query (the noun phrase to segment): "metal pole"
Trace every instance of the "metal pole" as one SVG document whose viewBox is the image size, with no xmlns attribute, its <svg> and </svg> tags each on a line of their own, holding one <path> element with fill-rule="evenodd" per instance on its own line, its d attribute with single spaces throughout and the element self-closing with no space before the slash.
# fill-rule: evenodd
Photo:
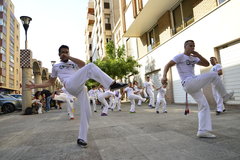
<svg viewBox="0 0 240 160">
<path fill-rule="evenodd" d="M 25 48 L 26 50 L 28 46 L 27 45 L 27 30 L 25 30 Z"/>
</svg>

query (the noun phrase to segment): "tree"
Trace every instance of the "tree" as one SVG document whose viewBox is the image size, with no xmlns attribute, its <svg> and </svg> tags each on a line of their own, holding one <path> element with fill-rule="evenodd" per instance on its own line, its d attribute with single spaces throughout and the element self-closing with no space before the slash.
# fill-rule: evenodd
<svg viewBox="0 0 240 160">
<path fill-rule="evenodd" d="M 126 56 L 125 53 L 125 46 L 123 45 L 119 47 L 116 49 L 113 41 L 109 41 L 106 45 L 106 56 L 101 60 L 99 59 L 94 62 L 97 66 L 98 66 L 113 79 L 121 79 L 127 76 L 132 75 L 138 74 L 138 72 L 137 68 L 141 66 L 140 65 L 132 56 Z"/>
<path fill-rule="evenodd" d="M 94 63 L 113 79 L 121 79 L 126 77 L 130 75 L 135 75 L 139 73 L 137 69 L 141 65 L 131 56 L 126 56 L 125 53 L 125 46 L 123 45 L 119 47 L 116 49 L 113 41 L 109 41 L 106 45 L 105 50 L 106 48 L 106 55 L 102 60 L 98 59 L 94 62 Z M 90 89 L 92 85 L 97 85 L 97 82 L 92 81 L 88 81 L 86 85 L 87 85 Z"/>
</svg>

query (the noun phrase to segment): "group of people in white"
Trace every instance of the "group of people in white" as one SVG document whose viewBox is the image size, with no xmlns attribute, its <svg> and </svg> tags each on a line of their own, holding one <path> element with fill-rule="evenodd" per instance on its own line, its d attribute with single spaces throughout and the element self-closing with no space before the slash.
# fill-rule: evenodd
<svg viewBox="0 0 240 160">
<path fill-rule="evenodd" d="M 60 46 L 58 52 L 61 62 L 53 66 L 52 72 L 50 79 L 40 84 L 30 83 L 26 84 L 26 87 L 30 89 L 39 88 L 44 88 L 53 85 L 58 77 L 61 81 L 68 92 L 77 98 L 81 110 L 80 115 L 80 122 L 79 133 L 77 141 L 77 144 L 83 147 L 87 147 L 87 139 L 90 115 L 91 113 L 89 95 L 93 105 L 93 110 L 97 112 L 96 104 L 96 100 L 100 101 L 103 106 L 101 113 L 101 116 L 107 116 L 109 108 L 113 110 L 117 105 L 118 111 L 121 111 L 121 94 L 127 93 L 127 98 L 131 101 L 130 113 L 135 113 L 135 100 L 138 100 L 138 105 L 145 101 L 147 96 L 149 99 L 149 107 L 156 109 L 156 113 L 159 113 L 159 109 L 160 103 L 163 107 L 163 113 L 167 113 L 165 95 L 168 82 L 167 73 L 172 66 L 176 65 L 181 81 L 184 90 L 193 97 L 198 104 L 198 129 L 197 136 L 201 138 L 215 138 L 216 136 L 211 133 L 212 129 L 212 124 L 209 105 L 205 96 L 202 91 L 202 88 L 208 84 L 213 84 L 213 90 L 217 90 L 218 98 L 217 99 L 219 106 L 216 113 L 224 112 L 224 107 L 219 105 L 233 98 L 234 92 L 227 92 L 222 82 L 220 77 L 222 73 L 218 66 L 210 72 L 198 75 L 195 75 L 194 70 L 194 65 L 200 65 L 204 67 L 208 67 L 209 63 L 202 55 L 195 51 L 195 44 L 193 40 L 187 40 L 184 44 L 184 52 L 177 55 L 165 65 L 161 82 L 162 86 L 160 88 L 156 88 L 152 83 L 149 76 L 146 77 L 146 81 L 143 85 L 142 89 L 137 86 L 137 82 L 127 84 L 123 83 L 118 83 L 110 77 L 94 64 L 92 63 L 86 64 L 80 59 L 70 56 L 69 47 L 65 45 Z M 102 86 L 98 87 L 94 87 L 88 92 L 85 84 L 88 79 L 92 79 L 100 83 Z M 159 90 L 156 103 L 156 107 L 154 98 L 153 89 Z M 212 65 L 216 65 L 218 61 L 210 60 Z M 70 108 L 69 111 L 70 120 L 73 115 Z M 109 99 L 109 104 L 106 100 L 107 96 Z M 65 96 L 68 102 L 69 97 Z M 141 92 L 143 93 L 143 97 L 141 96 Z M 121 93 L 119 89 L 124 92 Z"/>
</svg>

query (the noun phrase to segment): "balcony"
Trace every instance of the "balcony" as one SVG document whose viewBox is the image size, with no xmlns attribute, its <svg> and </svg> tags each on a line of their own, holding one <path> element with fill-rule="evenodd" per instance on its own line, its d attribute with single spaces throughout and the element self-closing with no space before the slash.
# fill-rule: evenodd
<svg viewBox="0 0 240 160">
<path fill-rule="evenodd" d="M 126 28 L 126 32 L 124 33 L 124 37 L 139 37 L 143 35 L 146 32 L 155 24 L 156 24 L 159 19 L 164 13 L 172 8 L 179 0 L 148 0 L 143 7 L 142 11 L 138 14 L 136 18 L 133 17 L 133 8 L 132 4 L 129 6 L 125 12 L 125 18 Z"/>
</svg>

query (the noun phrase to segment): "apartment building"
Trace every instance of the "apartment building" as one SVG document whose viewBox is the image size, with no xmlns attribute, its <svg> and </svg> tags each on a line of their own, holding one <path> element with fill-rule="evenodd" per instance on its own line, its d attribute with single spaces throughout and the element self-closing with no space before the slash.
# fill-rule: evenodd
<svg viewBox="0 0 240 160">
<path fill-rule="evenodd" d="M 94 0 L 94 13 L 95 19 L 93 27 L 92 36 L 92 60 L 95 61 L 96 59 L 103 58 L 105 55 L 105 46 L 108 41 L 112 40 L 112 21 L 113 23 L 112 11 L 113 7 L 112 6 L 112 1 L 110 0 Z"/>
<path fill-rule="evenodd" d="M 228 91 L 235 91 L 235 99 L 227 103 L 230 105 L 240 105 L 240 57 L 239 53 L 240 47 L 240 21 L 237 20 L 237 15 L 240 15 L 240 0 L 120 0 L 120 6 L 121 12 L 120 16 L 127 47 L 127 52 L 138 57 L 138 61 L 142 65 L 140 69 L 139 81 L 143 82 L 146 75 L 150 75 L 153 81 L 156 85 L 160 85 L 160 81 L 165 64 L 171 60 L 175 55 L 184 51 L 184 42 L 190 39 L 194 40 L 196 45 L 195 49 L 208 60 L 213 56 L 217 57 L 223 68 L 224 77 L 223 80 L 225 86 Z M 182 87 L 175 66 L 170 72 L 168 76 L 170 82 L 167 95 L 172 103 L 185 103 L 185 93 Z M 211 105 L 215 103 L 212 98 L 211 87 L 203 88 L 208 100 Z M 211 67 L 195 67 L 195 74 L 209 72 Z M 189 95 L 189 102 L 194 104 L 196 103 Z"/>
<path fill-rule="evenodd" d="M 0 92 L 3 93 L 19 93 L 20 91 L 21 76 L 20 63 L 20 51 L 19 47 L 20 39 L 20 27 L 18 22 L 14 15 L 14 6 L 11 0 L 0 0 Z"/>
<path fill-rule="evenodd" d="M 92 36 L 93 26 L 95 21 L 94 12 L 94 2 L 93 0 L 89 0 L 87 10 L 87 20 L 85 32 L 85 38 L 86 50 L 85 48 L 86 54 L 86 60 L 92 61 L 93 54 L 92 53 Z"/>
</svg>

